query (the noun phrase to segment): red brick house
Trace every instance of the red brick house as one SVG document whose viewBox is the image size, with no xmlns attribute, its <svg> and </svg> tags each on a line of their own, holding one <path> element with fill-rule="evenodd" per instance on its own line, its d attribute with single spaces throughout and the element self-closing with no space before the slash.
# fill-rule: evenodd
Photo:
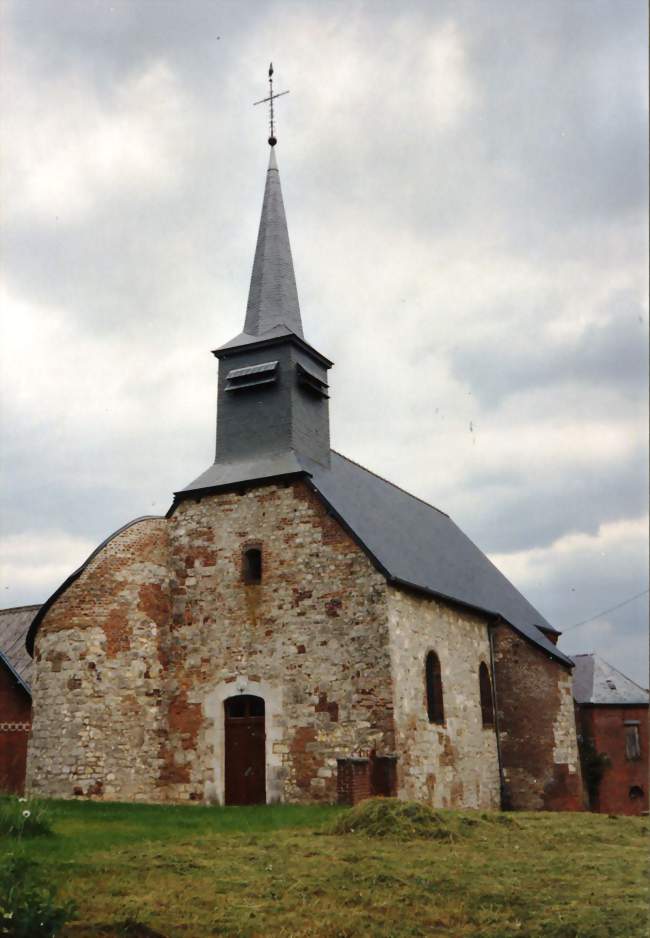
<svg viewBox="0 0 650 938">
<path fill-rule="evenodd" d="M 604 813 L 636 815 L 648 812 L 648 731 L 649 693 L 595 654 L 576 655 L 573 676 L 573 691 L 576 708 L 576 717 L 579 734 L 592 752 L 605 754 L 610 761 L 596 790 L 590 794 L 591 810 Z"/>
<path fill-rule="evenodd" d="M 25 649 L 25 639 L 30 625 L 40 606 L 33 605 L 0 610 L 0 792 L 22 793 L 25 781 L 27 745 L 31 721 L 31 686 L 32 660 Z"/>
</svg>

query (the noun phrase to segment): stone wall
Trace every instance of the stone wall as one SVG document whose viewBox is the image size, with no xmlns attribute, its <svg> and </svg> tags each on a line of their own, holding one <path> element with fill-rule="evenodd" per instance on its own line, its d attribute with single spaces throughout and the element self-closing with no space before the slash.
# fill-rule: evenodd
<svg viewBox="0 0 650 938">
<path fill-rule="evenodd" d="M 582 810 L 583 800 L 572 693 L 571 671 L 538 647 L 527 641 L 506 624 L 494 629 L 494 652 L 502 763 L 512 808 L 524 810 Z"/>
<path fill-rule="evenodd" d="M 401 797 L 426 801 L 436 807 L 499 808 L 499 779 L 495 732 L 493 727 L 482 727 L 479 685 L 479 665 L 483 661 L 490 665 L 490 653 L 486 620 L 438 601 L 391 587 L 388 594 L 388 607 L 394 687 L 398 790 Z M 436 651 L 441 664 L 445 721 L 442 726 L 428 721 L 425 680 L 425 659 L 428 651 Z"/>
<path fill-rule="evenodd" d="M 130 800 L 157 800 L 161 796 L 158 783 L 162 701 L 159 632 L 169 618 L 167 522 L 163 519 L 146 519 L 119 533 L 90 561 L 82 573 L 53 604 L 43 619 L 36 637 L 33 721 L 28 755 L 27 786 L 32 793 L 58 797 L 86 796 Z"/>
<path fill-rule="evenodd" d="M 172 623 L 164 653 L 166 672 L 165 693 L 169 701 L 169 730 L 162 749 L 167 794 L 175 800 L 210 799 L 221 801 L 224 793 L 224 699 L 242 692 L 265 698 L 267 800 L 337 801 L 337 759 L 394 750 L 392 698 L 386 617 L 386 583 L 361 550 L 328 513 L 304 481 L 253 488 L 241 493 L 229 492 L 181 502 L 171 518 Z M 262 581 L 257 585 L 242 582 L 242 552 L 251 545 L 262 549 Z"/>
</svg>

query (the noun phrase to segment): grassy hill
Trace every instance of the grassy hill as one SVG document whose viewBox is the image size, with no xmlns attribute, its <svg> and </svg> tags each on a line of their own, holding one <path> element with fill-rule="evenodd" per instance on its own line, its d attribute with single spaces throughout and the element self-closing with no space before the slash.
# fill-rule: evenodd
<svg viewBox="0 0 650 938">
<path fill-rule="evenodd" d="M 52 801 L 48 806 L 53 832 L 51 836 L 0 837 L 0 864 L 18 853 L 35 862 L 43 875 L 58 886 L 60 899 L 74 899 L 78 917 L 60 932 L 65 936 L 198 938 L 215 935 L 249 938 L 385 938 L 432 935 L 491 938 L 646 938 L 648 933 L 647 820 L 583 814 L 493 814 L 438 812 L 431 830 L 395 826 L 358 821 L 340 808 L 287 806 L 240 808 L 153 806 Z"/>
</svg>

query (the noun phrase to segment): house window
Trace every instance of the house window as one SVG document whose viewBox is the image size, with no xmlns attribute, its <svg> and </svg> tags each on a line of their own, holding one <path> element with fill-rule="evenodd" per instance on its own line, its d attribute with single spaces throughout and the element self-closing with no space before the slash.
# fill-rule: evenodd
<svg viewBox="0 0 650 938">
<path fill-rule="evenodd" d="M 262 576 L 262 551 L 257 546 L 244 551 L 242 559 L 242 578 L 246 584 L 257 584 L 261 582 Z"/>
<path fill-rule="evenodd" d="M 479 669 L 479 683 L 482 723 L 484 727 L 492 727 L 494 724 L 494 712 L 492 692 L 492 688 L 488 668 L 485 662 L 481 662 Z"/>
<path fill-rule="evenodd" d="M 430 723 L 443 724 L 444 720 L 443 690 L 442 686 L 441 671 L 439 659 L 437 655 L 434 651 L 430 651 L 426 656 L 425 669 L 427 710 L 428 718 Z"/>
<path fill-rule="evenodd" d="M 630 800 L 642 799 L 644 795 L 643 790 L 641 786 L 632 786 L 629 790 L 629 796 Z"/>
<path fill-rule="evenodd" d="M 626 758 L 629 760 L 637 760 L 641 758 L 641 754 L 639 732 L 639 725 L 635 722 L 630 722 L 625 724 L 625 742 Z"/>
</svg>

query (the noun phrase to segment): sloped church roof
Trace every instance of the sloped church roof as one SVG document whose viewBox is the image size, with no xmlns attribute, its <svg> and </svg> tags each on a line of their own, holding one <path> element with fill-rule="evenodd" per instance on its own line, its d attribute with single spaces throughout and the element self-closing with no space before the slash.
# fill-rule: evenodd
<svg viewBox="0 0 650 938">
<path fill-rule="evenodd" d="M 560 652 L 541 630 L 556 631 L 445 513 L 415 497 L 329 448 L 328 386 L 325 379 L 331 362 L 308 344 L 304 338 L 278 168 L 272 143 L 243 333 L 213 352 L 220 361 L 217 451 L 214 464 L 176 495 L 169 515 L 184 498 L 196 498 L 217 491 L 283 479 L 304 478 L 390 582 L 457 603 L 508 622 L 519 633 L 566 666 L 573 667 L 572 660 Z M 40 611 L 29 639 L 50 605 L 82 571 L 85 564 L 58 589 Z M 249 377 L 256 375 L 259 388 L 251 390 Z M 309 390 L 295 388 L 302 382 Z"/>
</svg>

